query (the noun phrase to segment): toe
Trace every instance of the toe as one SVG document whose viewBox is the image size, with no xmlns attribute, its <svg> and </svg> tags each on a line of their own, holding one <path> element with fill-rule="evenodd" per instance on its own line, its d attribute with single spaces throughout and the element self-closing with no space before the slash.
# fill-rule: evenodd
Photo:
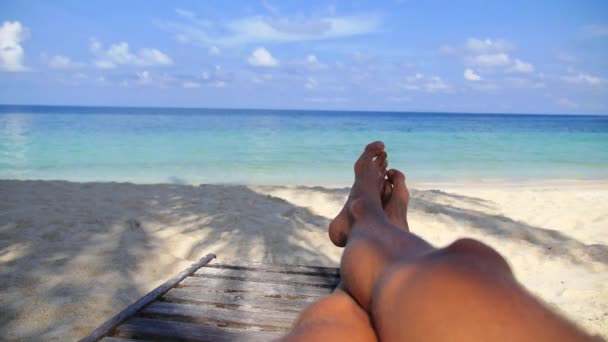
<svg viewBox="0 0 608 342">
<path fill-rule="evenodd" d="M 383 205 L 387 203 L 391 197 L 392 193 L 392 188 L 391 184 L 389 180 L 384 180 L 383 183 L 382 192 L 381 197 L 382 195 L 382 201 Z"/>
<path fill-rule="evenodd" d="M 364 150 L 363 155 L 369 158 L 377 157 L 380 153 L 384 152 L 384 148 L 385 146 L 383 142 L 379 141 L 375 141 L 367 145 Z"/>
<path fill-rule="evenodd" d="M 401 172 L 395 169 L 392 169 L 387 171 L 387 176 L 391 184 L 395 187 L 405 186 L 405 175 Z"/>
<path fill-rule="evenodd" d="M 385 169 L 387 165 L 388 166 L 387 158 L 387 154 L 386 152 L 382 152 L 376 157 L 375 162 L 378 166 L 381 169 Z"/>
<path fill-rule="evenodd" d="M 362 166 L 374 160 L 374 158 L 379 157 L 384 151 L 384 143 L 379 141 L 371 143 L 366 146 L 364 151 L 355 163 L 354 167 L 355 171 L 361 170 Z"/>
</svg>

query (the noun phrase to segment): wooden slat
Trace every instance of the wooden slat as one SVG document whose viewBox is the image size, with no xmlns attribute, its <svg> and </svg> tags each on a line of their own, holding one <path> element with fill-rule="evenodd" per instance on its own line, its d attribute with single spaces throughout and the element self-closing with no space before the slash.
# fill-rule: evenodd
<svg viewBox="0 0 608 342">
<path fill-rule="evenodd" d="M 199 268 L 208 263 L 214 258 L 217 257 L 213 254 L 209 254 L 200 260 L 199 261 L 170 279 L 129 306 L 124 310 L 104 323 L 87 336 L 80 340 L 80 342 L 90 342 L 97 341 L 101 338 L 107 335 L 110 331 L 140 310 L 142 308 L 159 297 L 163 295 L 170 289 L 185 278 L 195 272 Z"/>
<path fill-rule="evenodd" d="M 217 279 L 198 277 L 188 277 L 179 284 L 179 287 L 202 287 L 207 291 L 223 293 L 243 292 L 244 293 L 253 293 L 259 296 L 269 296 L 279 298 L 291 298 L 314 297 L 319 297 L 331 293 L 333 289 L 329 288 L 304 286 L 249 282 L 227 279 Z"/>
<path fill-rule="evenodd" d="M 266 332 L 247 330 L 240 330 L 225 328 L 221 328 L 199 324 L 188 323 L 140 318 L 133 318 L 116 328 L 116 335 L 121 337 L 140 338 L 146 338 L 165 341 L 209 341 L 218 342 L 241 341 L 268 341 L 275 340 L 283 334 L 279 332 Z"/>
<path fill-rule="evenodd" d="M 279 312 L 260 309 L 228 308 L 218 308 L 209 306 L 186 304 L 159 302 L 154 302 L 140 312 L 147 317 L 162 318 L 158 316 L 172 316 L 172 320 L 181 320 L 189 322 L 208 324 L 218 323 L 224 325 L 247 328 L 252 327 L 266 328 L 272 330 L 288 330 L 297 318 L 298 313 L 292 312 Z"/>
<path fill-rule="evenodd" d="M 312 275 L 297 274 L 277 273 L 261 271 L 214 268 L 208 267 L 203 267 L 193 274 L 196 276 L 200 276 L 216 278 L 226 278 L 244 281 L 273 283 L 280 284 L 287 284 L 302 285 L 317 286 L 335 288 L 340 279 L 332 276 Z"/>
<path fill-rule="evenodd" d="M 338 268 L 314 266 L 290 265 L 273 265 L 249 262 L 243 262 L 232 261 L 228 262 L 216 262 L 205 267 L 218 268 L 245 269 L 270 272 L 294 274 L 298 274 L 317 275 L 338 277 L 340 276 Z"/>
<path fill-rule="evenodd" d="M 167 293 L 162 299 L 173 302 L 199 303 L 204 304 L 216 304 L 225 306 L 250 307 L 280 311 L 288 311 L 299 312 L 318 299 L 315 297 L 308 297 L 292 299 L 286 299 L 257 296 L 250 293 L 221 293 L 202 291 L 198 288 L 174 288 Z"/>
<path fill-rule="evenodd" d="M 150 340 L 144 340 L 140 339 L 136 340 L 132 339 L 115 337 L 105 337 L 99 341 L 102 342 L 147 342 Z"/>
</svg>

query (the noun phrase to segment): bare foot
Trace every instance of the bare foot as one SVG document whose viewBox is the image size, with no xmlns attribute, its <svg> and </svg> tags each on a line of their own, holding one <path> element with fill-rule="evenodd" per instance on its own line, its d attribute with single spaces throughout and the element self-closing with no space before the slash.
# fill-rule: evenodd
<svg viewBox="0 0 608 342">
<path fill-rule="evenodd" d="M 387 155 L 384 149 L 384 143 L 377 141 L 367 145 L 363 153 L 355 163 L 354 167 L 355 175 L 355 180 L 346 203 L 341 211 L 330 224 L 328 233 L 331 241 L 338 247 L 344 247 L 353 222 L 357 219 L 360 219 L 365 212 L 355 207 L 365 206 L 367 212 L 381 212 L 382 208 L 381 194 L 383 185 L 383 181 L 386 175 L 387 159 Z M 359 205 L 353 205 L 358 202 Z"/>
<path fill-rule="evenodd" d="M 405 183 L 405 177 L 403 173 L 394 169 L 392 169 L 387 172 L 387 179 L 384 181 L 382 198 L 383 208 L 391 223 L 404 230 L 409 232 L 409 227 L 407 219 L 407 211 L 410 197 L 409 192 Z"/>
</svg>

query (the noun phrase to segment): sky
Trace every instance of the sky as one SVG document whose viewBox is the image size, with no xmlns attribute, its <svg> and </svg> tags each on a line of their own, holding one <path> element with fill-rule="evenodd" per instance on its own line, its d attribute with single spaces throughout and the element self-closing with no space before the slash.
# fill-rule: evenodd
<svg viewBox="0 0 608 342">
<path fill-rule="evenodd" d="M 608 114 L 608 1 L 561 1 L 275 1 L 19 1 L 3 0 L 0 4 L 0 104 L 19 104 L 299 109 L 492 113 L 531 113 Z"/>
</svg>

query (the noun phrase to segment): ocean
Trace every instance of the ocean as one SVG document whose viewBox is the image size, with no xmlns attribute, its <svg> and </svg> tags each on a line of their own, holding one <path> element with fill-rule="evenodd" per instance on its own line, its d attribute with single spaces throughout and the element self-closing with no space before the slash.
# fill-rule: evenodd
<svg viewBox="0 0 608 342">
<path fill-rule="evenodd" d="M 348 185 L 353 179 L 352 165 L 366 143 L 375 140 L 385 141 L 389 156 L 389 166 L 403 170 L 411 182 L 527 181 L 551 179 L 608 179 L 608 116 L 429 113 L 221 109 L 137 108 L 41 106 L 5 106 L 0 106 L 0 179 L 27 179 L 195 184 L 204 183 Z"/>
</svg>

